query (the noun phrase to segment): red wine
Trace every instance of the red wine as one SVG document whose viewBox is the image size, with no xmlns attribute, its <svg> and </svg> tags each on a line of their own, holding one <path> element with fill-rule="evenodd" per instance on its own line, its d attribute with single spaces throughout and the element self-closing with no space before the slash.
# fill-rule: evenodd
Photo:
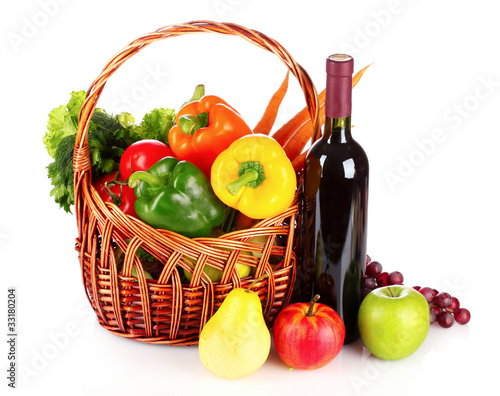
<svg viewBox="0 0 500 396">
<path fill-rule="evenodd" d="M 363 149 L 351 136 L 351 104 L 353 60 L 349 55 L 336 54 L 327 58 L 327 77 L 325 101 L 325 122 L 322 137 L 312 145 L 306 156 L 304 176 L 305 214 L 305 238 L 303 267 L 312 267 L 307 271 L 311 276 L 311 298 L 315 293 L 321 296 L 319 301 L 334 308 L 343 320 L 346 328 L 345 343 L 350 343 L 359 338 L 357 318 L 363 291 L 363 282 L 366 263 L 368 183 L 369 175 L 369 165 L 367 157 Z"/>
</svg>

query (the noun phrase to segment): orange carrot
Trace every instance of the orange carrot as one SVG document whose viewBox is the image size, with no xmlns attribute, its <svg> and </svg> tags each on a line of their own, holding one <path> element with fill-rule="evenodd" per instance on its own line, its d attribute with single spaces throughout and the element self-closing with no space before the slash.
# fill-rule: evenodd
<svg viewBox="0 0 500 396">
<path fill-rule="evenodd" d="M 304 167 L 305 159 L 307 152 L 306 150 L 299 155 L 292 161 L 292 164 L 296 173 L 300 172 Z"/>
<path fill-rule="evenodd" d="M 309 141 L 313 136 L 313 126 L 309 116 L 307 116 L 300 126 L 296 127 L 290 132 L 282 134 L 283 138 L 288 135 L 288 139 L 280 143 L 285 151 L 289 159 L 293 161 L 301 154 Z M 323 125 L 325 118 L 324 108 L 325 94 L 324 89 L 321 94 L 318 96 L 320 100 L 319 124 Z M 357 72 L 353 79 L 353 87 L 358 83 L 364 73 L 370 65 L 369 65 Z M 308 109 L 307 108 L 298 113 L 299 114 Z M 292 120 L 298 117 L 296 116 Z"/>
<path fill-rule="evenodd" d="M 368 65 L 356 73 L 356 74 L 353 78 L 352 85 L 353 89 L 357 84 L 363 75 L 364 73 L 368 68 L 368 67 L 372 65 L 373 63 Z"/>
<path fill-rule="evenodd" d="M 278 112 L 280 106 L 287 91 L 288 87 L 289 76 L 289 72 L 288 70 L 286 76 L 281 85 L 278 89 L 274 94 L 269 102 L 263 115 L 260 120 L 255 127 L 253 131 L 255 133 L 260 133 L 264 134 L 269 135 L 272 128 L 275 122 Z"/>
<path fill-rule="evenodd" d="M 282 146 L 288 158 L 292 161 L 299 155 L 301 154 L 306 145 L 312 137 L 314 132 L 312 123 L 310 119 L 307 119 L 290 137 L 283 146 Z M 320 107 L 320 111 L 319 124 L 322 125 L 325 119 L 324 102 Z"/>
<path fill-rule="evenodd" d="M 272 137 L 279 143 L 283 146 L 283 145 L 290 137 L 302 124 L 306 120 L 310 117 L 309 111 L 307 107 L 305 107 L 292 118 L 283 125 L 275 132 L 273 133 Z"/>
<path fill-rule="evenodd" d="M 309 109 L 305 107 L 273 134 L 273 138 L 279 142 L 283 147 L 292 135 L 299 132 L 300 127 L 301 128 L 305 121 L 310 120 L 310 116 Z M 356 86 L 365 72 L 371 64 L 368 65 L 356 73 L 356 74 L 353 78 L 353 82 L 352 87 Z M 324 106 L 325 96 L 325 89 L 318 96 L 320 106 Z"/>
<path fill-rule="evenodd" d="M 308 107 L 305 107 L 286 123 L 275 132 L 272 136 L 277 141 L 283 146 L 291 136 L 293 134 L 294 134 L 305 121 L 310 120 L 310 115 Z M 325 96 L 325 89 L 318 95 L 319 103 L 320 105 L 324 104 Z"/>
</svg>

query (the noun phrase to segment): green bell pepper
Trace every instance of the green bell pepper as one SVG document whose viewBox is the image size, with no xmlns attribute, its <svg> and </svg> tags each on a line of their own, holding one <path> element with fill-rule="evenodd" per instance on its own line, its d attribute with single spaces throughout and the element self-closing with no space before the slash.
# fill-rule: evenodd
<svg viewBox="0 0 500 396">
<path fill-rule="evenodd" d="M 217 197 L 212 190 L 210 182 L 200 169 L 188 161 L 181 161 L 173 157 L 165 157 L 154 164 L 146 171 L 136 171 L 129 178 L 129 186 L 134 189 L 136 199 L 134 207 L 139 218 L 146 223 L 156 228 L 171 230 L 188 237 L 210 236 L 213 228 L 219 226 L 223 221 L 226 207 Z"/>
</svg>

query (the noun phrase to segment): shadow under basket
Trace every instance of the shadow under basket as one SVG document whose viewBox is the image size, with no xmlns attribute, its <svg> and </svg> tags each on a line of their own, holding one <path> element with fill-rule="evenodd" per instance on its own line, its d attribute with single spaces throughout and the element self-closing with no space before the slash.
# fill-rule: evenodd
<svg viewBox="0 0 500 396">
<path fill-rule="evenodd" d="M 147 343 L 184 345 L 197 344 L 201 329 L 216 311 L 231 290 L 238 287 L 250 287 L 261 299 L 264 317 L 269 328 L 281 309 L 289 303 L 296 277 L 298 233 L 300 227 L 299 206 L 301 202 L 299 188 L 291 207 L 275 217 L 262 220 L 249 229 L 231 232 L 217 238 L 188 238 L 171 231 L 156 229 L 135 218 L 126 215 L 113 204 L 103 202 L 91 183 L 91 170 L 87 138 L 90 120 L 106 81 L 126 60 L 155 41 L 192 33 L 211 33 L 238 36 L 277 55 L 297 79 L 302 88 L 316 131 L 318 115 L 318 100 L 314 86 L 308 75 L 278 43 L 261 33 L 233 24 L 202 21 L 196 21 L 183 24 L 167 26 L 137 38 L 111 59 L 89 89 L 80 114 L 73 165 L 75 173 L 75 212 L 79 235 L 76 241 L 84 289 L 100 325 L 117 335 Z M 204 271 L 206 265 L 222 270 L 222 280 L 213 283 Z M 241 279 L 237 271 L 237 262 L 252 267 L 251 275 Z M 153 275 L 153 279 L 147 279 L 145 271 Z"/>
</svg>

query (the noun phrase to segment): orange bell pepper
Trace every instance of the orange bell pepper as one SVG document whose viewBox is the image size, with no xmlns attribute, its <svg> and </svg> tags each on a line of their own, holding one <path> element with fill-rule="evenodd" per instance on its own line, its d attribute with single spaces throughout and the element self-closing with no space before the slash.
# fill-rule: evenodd
<svg viewBox="0 0 500 396">
<path fill-rule="evenodd" d="M 176 123 L 169 132 L 168 137 L 169 146 L 177 159 L 190 161 L 199 168 L 210 178 L 212 164 L 220 153 L 229 147 L 232 142 L 243 136 L 254 133 L 236 110 L 219 97 L 212 95 L 205 95 L 198 100 L 190 102 L 181 108 L 176 117 Z"/>
</svg>

